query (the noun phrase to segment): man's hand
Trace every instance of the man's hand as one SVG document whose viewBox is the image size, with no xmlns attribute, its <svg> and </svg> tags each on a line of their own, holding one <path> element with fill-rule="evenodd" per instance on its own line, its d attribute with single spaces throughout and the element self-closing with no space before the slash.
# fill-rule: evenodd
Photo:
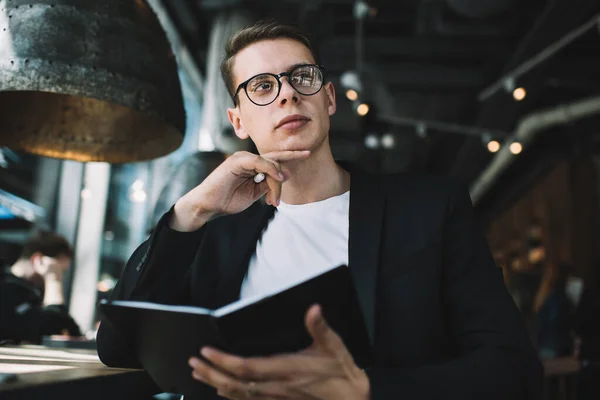
<svg viewBox="0 0 600 400">
<path fill-rule="evenodd" d="M 236 214 L 246 209 L 266 193 L 266 202 L 275 206 L 279 204 L 282 183 L 290 177 L 288 172 L 282 166 L 287 162 L 305 159 L 310 155 L 310 151 L 284 151 L 268 153 L 261 156 L 242 151 L 234 154 L 228 158 L 207 177 L 203 182 L 177 201 L 174 208 L 174 214 L 170 224 L 171 228 L 180 231 L 193 231 L 199 229 L 207 221 L 215 215 L 222 214 Z M 259 183 L 254 182 L 254 177 L 259 173 L 264 174 L 266 179 Z"/>
<path fill-rule="evenodd" d="M 370 386 L 366 373 L 357 367 L 341 339 L 329 326 L 323 317 L 319 306 L 312 306 L 308 311 L 306 317 L 306 326 L 314 341 L 310 347 L 297 353 L 280 355 L 269 357 L 243 358 L 227 354 L 211 348 L 203 348 L 201 353 L 212 365 L 195 357 L 190 358 L 189 363 L 193 369 L 192 374 L 194 378 L 216 388 L 221 396 L 231 399 L 327 399 L 362 400 L 369 399 Z"/>
</svg>

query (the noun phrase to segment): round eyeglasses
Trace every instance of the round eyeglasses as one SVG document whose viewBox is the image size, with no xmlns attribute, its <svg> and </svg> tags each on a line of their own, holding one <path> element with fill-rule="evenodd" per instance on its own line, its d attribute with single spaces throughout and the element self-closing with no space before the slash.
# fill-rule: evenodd
<svg viewBox="0 0 600 400">
<path fill-rule="evenodd" d="M 324 67 L 318 65 L 308 64 L 304 64 L 296 66 L 288 72 L 283 72 L 279 74 L 263 73 L 253 76 L 239 85 L 233 97 L 234 104 L 236 104 L 236 99 L 239 91 L 243 88 L 249 100 L 253 103 L 259 106 L 265 106 L 270 104 L 276 100 L 282 88 L 281 77 L 288 76 L 288 81 L 293 88 L 299 93 L 306 96 L 314 95 L 320 91 L 324 82 Z"/>
</svg>

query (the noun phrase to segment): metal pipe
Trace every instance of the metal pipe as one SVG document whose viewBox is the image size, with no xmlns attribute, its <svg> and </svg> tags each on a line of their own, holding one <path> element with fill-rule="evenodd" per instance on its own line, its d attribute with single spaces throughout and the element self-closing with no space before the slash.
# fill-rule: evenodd
<svg viewBox="0 0 600 400">
<path fill-rule="evenodd" d="M 84 168 L 84 178 L 85 186 L 91 190 L 92 195 L 88 198 L 82 199 L 79 213 L 74 256 L 74 266 L 69 311 L 81 329 L 85 333 L 94 329 L 94 316 L 97 297 L 97 285 L 100 269 L 101 254 L 103 239 L 103 230 L 106 212 L 109 186 L 111 165 L 107 163 L 87 163 Z"/>
<path fill-rule="evenodd" d="M 547 24 L 548 19 L 554 11 L 559 0 L 549 0 L 539 16 L 536 19 L 532 27 L 518 45 L 516 49 L 503 68 L 502 73 L 517 64 L 522 57 L 524 53 L 530 46 L 535 37 L 538 36 L 544 24 Z"/>
<path fill-rule="evenodd" d="M 356 21 L 356 69 L 359 74 L 363 71 L 363 51 L 364 47 L 363 42 L 363 18 L 357 18 Z"/>
<path fill-rule="evenodd" d="M 201 93 L 204 87 L 204 80 L 197 64 L 194 60 L 188 48 L 184 42 L 169 14 L 161 0 L 147 0 L 148 3 L 153 10 L 166 33 L 172 47 L 173 51 L 177 58 L 179 64 L 185 71 L 188 75 L 195 90 Z"/>
<path fill-rule="evenodd" d="M 18 217 L 26 220 L 30 222 L 38 223 L 46 219 L 47 215 L 45 210 L 37 205 L 16 196 L 10 193 L 0 189 L 0 207 L 6 208 L 9 212 Z"/>
<path fill-rule="evenodd" d="M 356 61 L 356 69 L 357 73 L 361 74 L 363 70 L 364 58 L 364 19 L 368 16 L 369 12 L 369 6 L 365 1 L 361 0 L 356 0 L 354 4 L 353 11 L 353 15 L 356 22 L 355 25 L 356 30 L 355 35 L 355 43 L 356 47 L 355 51 Z"/>
<path fill-rule="evenodd" d="M 516 2 L 515 0 L 489 0 L 485 1 L 477 0 L 445 0 L 446 4 L 453 10 L 460 15 L 470 18 L 483 19 L 505 12 L 514 6 Z"/>
<path fill-rule="evenodd" d="M 575 40 L 600 23 L 600 14 L 595 16 L 590 20 L 584 24 L 570 32 L 557 41 L 551 44 L 516 68 L 504 75 L 491 85 L 478 94 L 478 101 L 483 101 L 487 99 L 504 87 L 506 81 L 511 80 L 515 80 L 531 70 L 544 61 L 551 57 L 567 45 Z"/>
<path fill-rule="evenodd" d="M 248 25 L 251 20 L 250 16 L 238 11 L 223 10 L 217 16 L 213 18 L 213 22 L 208 40 L 205 86 L 203 96 L 202 124 L 200 128 L 201 135 L 209 134 L 215 146 L 219 151 L 230 154 L 240 150 L 250 150 L 251 140 L 240 140 L 234 133 L 227 116 L 227 109 L 233 106 L 231 97 L 221 76 L 220 64 L 225 54 L 225 45 L 229 38 L 237 31 Z"/>
<path fill-rule="evenodd" d="M 383 115 L 378 118 L 382 121 L 390 123 L 395 125 L 410 126 L 417 128 L 422 127 L 439 131 L 477 137 L 482 137 L 486 135 L 496 139 L 502 139 L 508 137 L 508 133 L 502 131 L 490 130 L 476 127 L 460 125 L 436 121 L 424 120 L 388 115 Z"/>
<path fill-rule="evenodd" d="M 533 141 L 539 133 L 552 127 L 560 125 L 564 125 L 589 116 L 600 113 L 600 96 L 598 96 L 559 106 L 549 109 L 534 113 L 523 118 L 518 125 L 516 133 L 504 143 L 516 141 L 521 143 L 525 147 Z M 470 189 L 471 199 L 475 205 L 491 187 L 498 178 L 502 172 L 506 170 L 516 159 L 516 155 L 512 154 L 507 146 L 503 146 L 500 150 L 471 186 Z"/>
</svg>

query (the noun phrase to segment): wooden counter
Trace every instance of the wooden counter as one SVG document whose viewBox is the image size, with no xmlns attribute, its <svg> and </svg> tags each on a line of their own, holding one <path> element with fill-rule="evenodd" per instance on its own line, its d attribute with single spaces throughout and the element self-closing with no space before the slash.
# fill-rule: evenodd
<svg viewBox="0 0 600 400">
<path fill-rule="evenodd" d="M 150 399 L 152 395 L 160 391 L 145 372 L 140 370 L 108 368 L 100 362 L 95 350 L 73 349 L 57 349 L 40 346 L 0 346 L 0 373 L 16 373 L 16 379 L 10 382 L 0 383 L 0 396 L 1 400 L 44 399 L 53 398 L 62 399 L 108 399 L 112 400 L 123 399 Z"/>
</svg>

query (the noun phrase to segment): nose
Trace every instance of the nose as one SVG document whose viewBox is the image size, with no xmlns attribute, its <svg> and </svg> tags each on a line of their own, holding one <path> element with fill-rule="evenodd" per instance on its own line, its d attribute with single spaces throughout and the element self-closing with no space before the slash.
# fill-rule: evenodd
<svg viewBox="0 0 600 400">
<path fill-rule="evenodd" d="M 288 101 L 296 104 L 299 100 L 299 95 L 297 91 L 293 88 L 289 82 L 288 77 L 281 77 L 281 90 L 279 96 L 279 105 L 285 105 Z"/>
</svg>

